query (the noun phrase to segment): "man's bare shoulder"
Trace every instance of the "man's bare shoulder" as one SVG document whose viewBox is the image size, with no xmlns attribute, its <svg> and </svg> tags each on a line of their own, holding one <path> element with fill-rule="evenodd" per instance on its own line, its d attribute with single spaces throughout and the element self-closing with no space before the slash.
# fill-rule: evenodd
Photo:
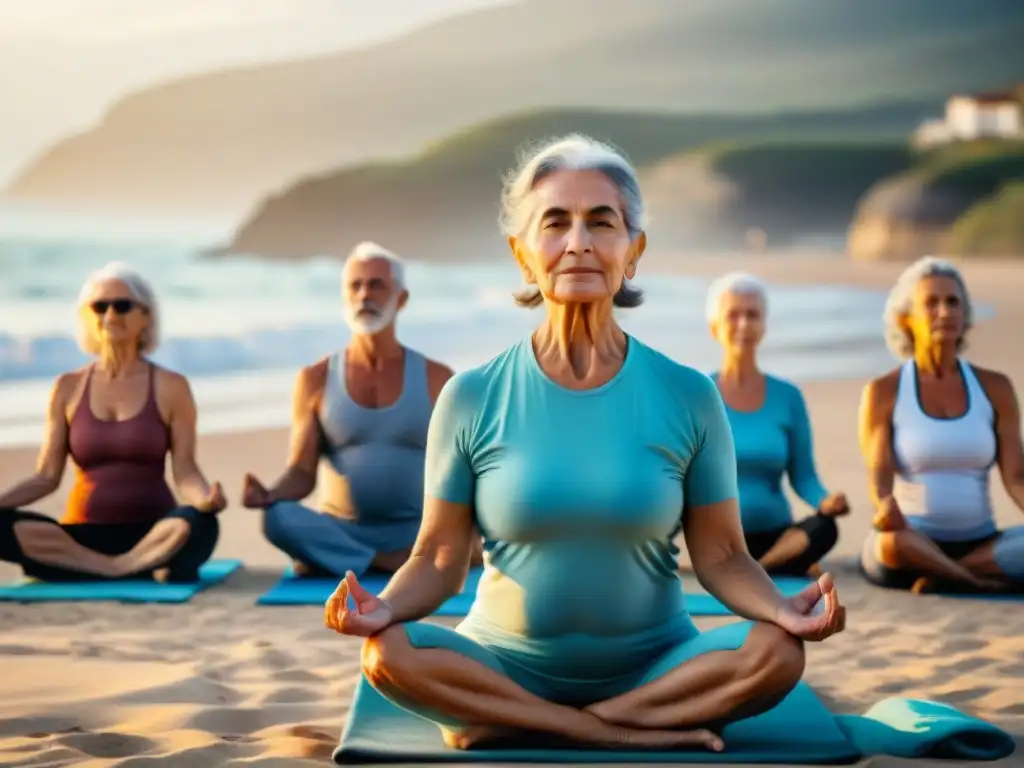
<svg viewBox="0 0 1024 768">
<path fill-rule="evenodd" d="M 454 374 L 454 371 L 447 365 L 439 361 L 425 357 L 427 382 L 429 395 L 432 403 L 436 401 L 443 387 Z"/>
<path fill-rule="evenodd" d="M 329 357 L 325 357 L 300 369 L 296 378 L 294 392 L 296 407 L 302 402 L 303 406 L 314 407 L 318 405 L 326 385 L 327 375 L 329 368 Z"/>
</svg>

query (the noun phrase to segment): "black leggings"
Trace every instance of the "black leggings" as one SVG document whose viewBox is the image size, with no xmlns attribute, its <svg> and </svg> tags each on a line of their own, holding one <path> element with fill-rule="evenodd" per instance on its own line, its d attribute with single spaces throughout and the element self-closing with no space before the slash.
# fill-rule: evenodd
<svg viewBox="0 0 1024 768">
<path fill-rule="evenodd" d="M 764 531 L 744 532 L 748 550 L 755 559 L 760 560 L 779 540 L 790 529 L 801 529 L 807 536 L 810 542 L 804 552 L 787 562 L 769 569 L 770 573 L 778 575 L 805 576 L 812 565 L 816 564 L 834 547 L 838 539 L 838 529 L 835 518 L 817 513 L 793 525 Z"/>
<path fill-rule="evenodd" d="M 137 545 L 149 532 L 157 522 L 107 524 L 87 523 L 62 525 L 52 518 L 35 512 L 0 508 L 0 559 L 20 566 L 26 576 L 45 581 L 57 582 L 106 580 L 102 576 L 40 562 L 25 555 L 14 532 L 14 524 L 23 521 L 38 521 L 58 525 L 76 542 L 86 548 L 110 556 L 124 554 Z M 167 562 L 160 564 L 156 568 L 169 567 L 169 581 L 189 582 L 198 580 L 198 568 L 209 559 L 215 549 L 219 536 L 219 523 L 216 515 L 200 512 L 192 507 L 179 507 L 160 519 L 179 518 L 186 520 L 191 525 L 188 539 Z M 131 574 L 125 578 L 138 579 L 152 578 L 153 570 Z"/>
</svg>

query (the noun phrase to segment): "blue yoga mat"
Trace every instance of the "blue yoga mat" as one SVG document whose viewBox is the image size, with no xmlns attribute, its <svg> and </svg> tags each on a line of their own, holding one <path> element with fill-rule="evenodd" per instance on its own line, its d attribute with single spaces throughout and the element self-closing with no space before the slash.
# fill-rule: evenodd
<svg viewBox="0 0 1024 768">
<path fill-rule="evenodd" d="M 257 605 L 323 605 L 337 587 L 338 579 L 295 577 L 290 567 L 281 579 L 267 592 L 257 599 Z M 449 600 L 434 614 L 440 616 L 460 617 L 467 615 L 473 601 L 482 569 L 478 567 L 470 570 L 463 592 Z M 712 595 L 686 592 L 686 606 L 691 616 L 729 616 L 733 613 Z M 775 577 L 774 581 L 781 591 L 788 596 L 797 594 L 814 580 L 800 577 Z M 376 594 L 386 586 L 389 578 L 388 574 L 370 573 L 359 580 L 367 589 Z M 683 575 L 683 589 L 694 580 L 691 575 Z"/>
<path fill-rule="evenodd" d="M 696 578 L 686 573 L 683 578 L 686 609 L 691 616 L 728 616 L 733 615 L 731 610 L 721 603 L 717 598 L 705 593 L 692 593 L 687 591 L 687 587 L 693 584 Z M 813 578 L 778 576 L 773 577 L 773 581 L 782 593 L 788 597 L 794 596 L 814 582 Z"/>
<path fill-rule="evenodd" d="M 938 596 L 942 597 L 960 599 L 970 599 L 992 601 L 1019 602 L 1024 603 L 1024 592 L 1014 592 L 1010 593 L 938 593 Z"/>
<path fill-rule="evenodd" d="M 339 581 L 336 577 L 331 579 L 295 577 L 290 570 L 267 592 L 257 599 L 257 605 L 323 605 L 337 587 Z M 473 568 L 469 572 L 462 592 L 446 601 L 434 614 L 440 616 L 460 617 L 467 615 L 474 600 L 482 568 Z M 370 573 L 359 579 L 360 583 L 368 590 L 377 595 L 387 585 L 390 575 L 378 573 Z"/>
<path fill-rule="evenodd" d="M 363 678 L 357 687 L 349 717 L 333 759 L 336 764 L 427 762 L 564 763 L 710 763 L 821 764 L 853 763 L 863 757 L 886 755 L 907 758 L 941 758 L 967 760 L 996 760 L 1014 753 L 1014 739 L 1000 729 L 941 703 L 893 698 L 878 703 L 864 715 L 832 715 L 809 686 L 801 682 L 779 705 L 766 713 L 727 726 L 722 733 L 726 748 L 720 753 L 701 751 L 635 751 L 575 749 L 518 749 L 455 751 L 444 744 L 438 726 L 390 703 Z"/>
<path fill-rule="evenodd" d="M 128 580 L 81 582 L 41 582 L 31 581 L 0 586 L 0 601 L 17 602 L 82 602 L 115 601 L 137 603 L 184 603 L 205 589 L 224 580 L 243 564 L 238 560 L 213 560 L 200 567 L 199 582 L 166 584 L 148 580 Z"/>
</svg>

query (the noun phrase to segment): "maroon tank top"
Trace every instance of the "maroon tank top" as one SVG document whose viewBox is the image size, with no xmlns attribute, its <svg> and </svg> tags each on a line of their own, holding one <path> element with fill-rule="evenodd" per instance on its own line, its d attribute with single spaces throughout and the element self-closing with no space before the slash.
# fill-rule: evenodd
<svg viewBox="0 0 1024 768">
<path fill-rule="evenodd" d="M 170 434 L 155 402 L 154 367 L 150 365 L 148 393 L 144 406 L 137 415 L 121 421 L 103 421 L 94 415 L 90 400 L 93 367 L 89 369 L 83 393 L 70 422 L 68 436 L 70 454 L 76 466 L 75 482 L 69 497 L 63 522 L 67 524 L 84 523 L 102 523 L 106 524 L 153 522 L 178 506 L 165 478 L 166 455 L 170 447 Z"/>
</svg>

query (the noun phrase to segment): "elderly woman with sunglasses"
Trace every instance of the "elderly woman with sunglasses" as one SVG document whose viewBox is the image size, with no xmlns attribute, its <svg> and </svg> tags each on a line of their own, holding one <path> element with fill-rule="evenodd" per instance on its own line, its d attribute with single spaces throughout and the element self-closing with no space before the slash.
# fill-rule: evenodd
<svg viewBox="0 0 1024 768">
<path fill-rule="evenodd" d="M 0 559 L 20 565 L 27 577 L 50 581 L 149 578 L 176 582 L 197 580 L 199 566 L 211 556 L 217 542 L 219 529 L 216 514 L 227 506 L 220 483 L 209 484 L 196 463 L 196 407 L 186 378 L 156 365 L 148 359 L 158 343 L 158 305 L 147 281 L 124 265 L 112 263 L 91 276 L 81 290 L 78 312 L 80 346 L 96 360 L 83 368 L 58 376 L 51 390 L 44 437 L 35 472 L 0 495 Z M 23 509 L 58 490 L 69 455 L 75 466 L 75 479 L 62 521 Z M 170 454 L 176 488 L 187 506 L 180 506 L 165 479 L 166 456 Z"/>
</svg>

